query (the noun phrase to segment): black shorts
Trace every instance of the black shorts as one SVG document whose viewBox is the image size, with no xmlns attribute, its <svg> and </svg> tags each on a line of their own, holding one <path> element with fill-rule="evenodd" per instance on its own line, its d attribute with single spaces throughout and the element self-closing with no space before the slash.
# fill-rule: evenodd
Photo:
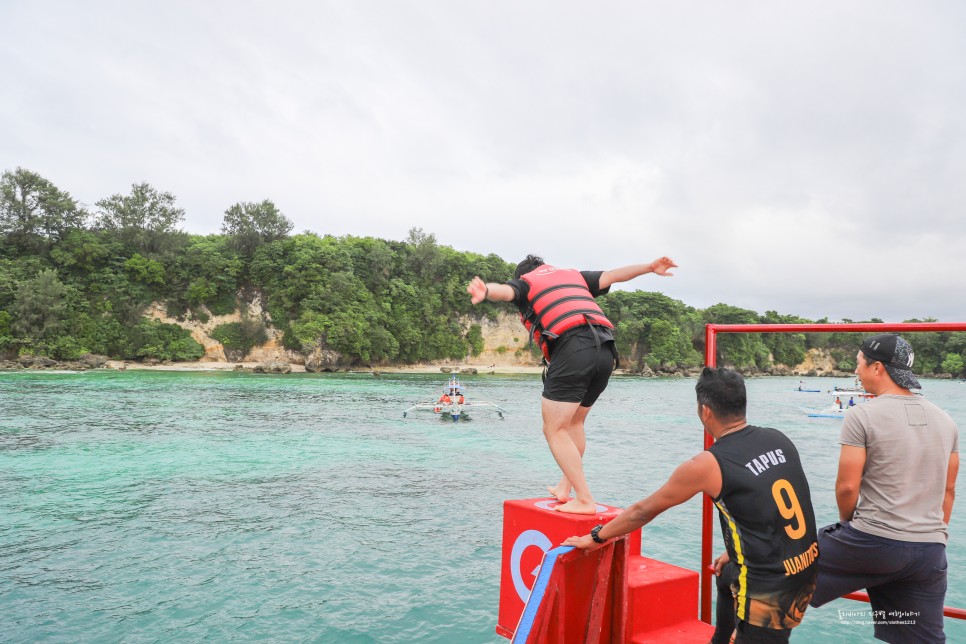
<svg viewBox="0 0 966 644">
<path fill-rule="evenodd" d="M 545 375 L 543 397 L 551 401 L 566 402 L 579 402 L 582 407 L 591 407 L 606 387 L 615 365 L 616 351 L 613 340 L 605 340 L 597 344 L 591 328 L 584 326 L 566 333 L 556 340 L 550 362 Z"/>
</svg>

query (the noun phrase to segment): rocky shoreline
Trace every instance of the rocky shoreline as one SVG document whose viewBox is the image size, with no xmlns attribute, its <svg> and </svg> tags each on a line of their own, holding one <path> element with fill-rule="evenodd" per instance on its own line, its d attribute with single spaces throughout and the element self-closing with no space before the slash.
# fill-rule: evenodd
<svg viewBox="0 0 966 644">
<path fill-rule="evenodd" d="M 338 367 L 311 361 L 304 365 L 280 360 L 270 360 L 262 362 L 234 362 L 220 361 L 174 362 L 149 359 L 144 361 L 129 361 L 113 360 L 101 355 L 86 354 L 74 361 L 57 361 L 43 356 L 21 356 L 14 360 L 0 360 L 0 371 L 37 370 L 60 371 L 85 371 L 94 369 L 184 371 L 226 371 L 274 374 L 305 373 L 369 373 L 376 376 L 393 373 L 459 374 L 464 375 L 489 374 L 538 374 L 542 372 L 542 366 L 522 364 L 491 364 L 487 366 L 459 364 L 428 364 Z M 777 376 L 811 378 L 821 377 L 852 378 L 854 373 L 828 368 L 790 368 L 781 364 L 765 370 L 754 367 L 736 369 L 747 378 Z M 618 369 L 614 375 L 633 376 L 645 378 L 697 378 L 702 367 L 678 368 L 665 366 L 655 371 L 645 366 L 639 369 Z M 951 374 L 931 374 L 918 376 L 927 379 L 953 379 Z"/>
<path fill-rule="evenodd" d="M 0 370 L 86 371 L 91 369 L 193 371 L 226 371 L 279 374 L 298 373 L 370 373 L 377 375 L 392 373 L 434 373 L 472 375 L 481 374 L 538 374 L 542 372 L 542 366 L 521 364 L 492 364 L 487 366 L 454 364 L 428 364 L 340 367 L 309 362 L 304 365 L 278 360 L 271 360 L 263 362 L 234 362 L 220 361 L 176 362 L 152 360 L 138 361 L 111 360 L 105 356 L 87 354 L 74 361 L 59 361 L 39 356 L 22 356 L 14 360 L 0 360 Z M 755 369 L 738 369 L 746 376 L 852 377 L 852 373 L 830 370 L 819 370 L 799 371 L 780 366 L 766 371 Z M 656 371 L 644 366 L 641 370 L 619 369 L 614 374 L 650 378 L 696 378 L 700 373 L 700 367 L 684 368 L 663 368 Z"/>
<path fill-rule="evenodd" d="M 21 369 L 44 370 L 60 370 L 81 371 L 108 367 L 108 357 L 86 353 L 75 361 L 59 361 L 43 356 L 21 356 L 14 360 L 0 360 L 0 370 L 16 370 Z"/>
</svg>

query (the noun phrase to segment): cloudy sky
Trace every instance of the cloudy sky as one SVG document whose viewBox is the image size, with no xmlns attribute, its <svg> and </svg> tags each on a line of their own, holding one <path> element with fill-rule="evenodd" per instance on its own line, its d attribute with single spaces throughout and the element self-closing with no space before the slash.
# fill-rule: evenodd
<svg viewBox="0 0 966 644">
<path fill-rule="evenodd" d="M 183 229 L 198 234 L 218 233 L 225 208 L 237 202 L 272 199 L 300 231 L 402 240 L 413 226 L 435 234 L 439 243 L 516 262 L 530 251 L 562 266 L 599 270 L 669 255 L 680 265 L 675 278 L 641 277 L 629 287 L 658 290 L 701 309 L 717 302 L 814 318 L 966 321 L 966 38 L 966 4 L 956 1 L 766 2 L 389 1 L 3 1 L 0 5 L 0 170 L 28 167 L 88 205 L 142 181 L 174 194 L 186 212 Z"/>
</svg>

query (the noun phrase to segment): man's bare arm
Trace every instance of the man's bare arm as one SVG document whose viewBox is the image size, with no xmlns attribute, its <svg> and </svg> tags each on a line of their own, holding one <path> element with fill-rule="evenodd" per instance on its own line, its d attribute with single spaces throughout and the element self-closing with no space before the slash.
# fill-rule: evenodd
<svg viewBox="0 0 966 644">
<path fill-rule="evenodd" d="M 471 303 L 475 305 L 480 303 L 484 300 L 510 302 L 515 298 L 515 292 L 513 288 L 506 284 L 494 283 L 484 283 L 481 278 L 475 276 L 468 285 L 466 290 L 471 296 Z"/>
<path fill-rule="evenodd" d="M 858 501 L 862 475 L 866 460 L 866 452 L 865 448 L 848 445 L 841 445 L 839 465 L 835 491 L 840 520 L 847 521 L 852 519 Z"/>
<path fill-rule="evenodd" d="M 601 274 L 599 283 L 600 289 L 606 289 L 615 283 L 628 281 L 642 275 L 649 273 L 653 273 L 663 276 L 673 276 L 668 270 L 677 266 L 671 259 L 665 256 L 659 258 L 648 264 L 640 264 L 630 265 L 605 271 Z"/>
<path fill-rule="evenodd" d="M 955 488 L 959 465 L 959 452 L 953 452 L 950 457 L 948 466 L 945 492 L 943 506 L 944 521 L 948 526 L 950 519 L 955 497 Z"/>
<path fill-rule="evenodd" d="M 699 492 L 704 492 L 715 496 L 720 493 L 721 483 L 721 473 L 717 462 L 709 452 L 702 452 L 677 467 L 665 484 L 651 495 L 627 508 L 616 518 L 604 526 L 597 535 L 602 539 L 608 539 L 627 534 L 645 525 L 666 510 L 687 501 Z M 592 547 L 594 543 L 589 535 L 569 537 L 563 544 L 584 548 Z"/>
</svg>

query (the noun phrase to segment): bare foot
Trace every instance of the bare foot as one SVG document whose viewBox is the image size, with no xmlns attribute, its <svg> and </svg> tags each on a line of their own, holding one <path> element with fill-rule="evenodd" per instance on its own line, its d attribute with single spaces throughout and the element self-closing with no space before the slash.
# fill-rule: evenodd
<svg viewBox="0 0 966 644">
<path fill-rule="evenodd" d="M 558 486 L 547 486 L 547 489 L 551 496 L 555 498 L 558 502 L 563 504 L 568 502 L 570 498 L 569 495 L 569 490 L 565 493 L 558 493 Z"/>
<path fill-rule="evenodd" d="M 596 514 L 596 504 L 592 502 L 590 503 L 581 502 L 576 499 L 572 499 L 567 502 L 555 507 L 554 510 L 561 512 L 580 514 Z"/>
</svg>

